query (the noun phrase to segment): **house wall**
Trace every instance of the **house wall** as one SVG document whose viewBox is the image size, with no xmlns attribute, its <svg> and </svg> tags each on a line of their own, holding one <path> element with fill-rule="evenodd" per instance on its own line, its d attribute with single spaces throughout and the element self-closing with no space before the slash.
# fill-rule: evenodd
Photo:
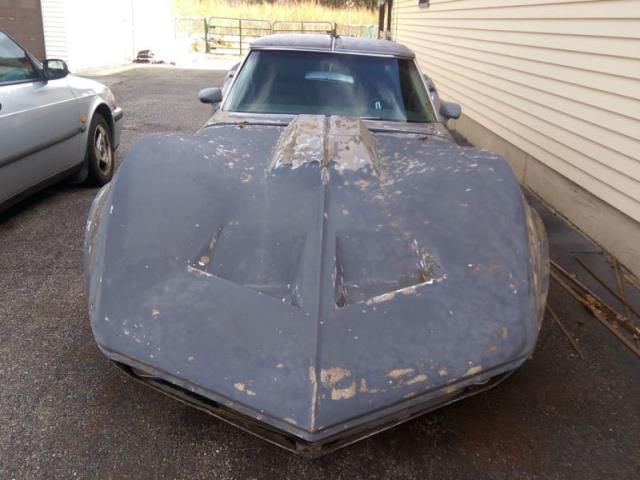
<svg viewBox="0 0 640 480">
<path fill-rule="evenodd" d="M 40 60 L 44 58 L 45 53 L 42 21 L 41 19 L 40 0 L 0 0 L 0 29 L 13 37 L 24 47 Z"/>
<path fill-rule="evenodd" d="M 433 78 L 442 98 L 461 103 L 464 115 L 452 125 L 477 145 L 494 149 L 506 157 L 520 182 L 532 190 L 636 272 L 640 274 L 640 0 L 431 0 L 428 6 L 419 6 L 418 0 L 394 0 L 392 23 L 393 38 L 415 50 L 422 69 Z"/>
<path fill-rule="evenodd" d="M 67 30 L 65 12 L 65 0 L 41 0 L 42 19 L 44 35 L 46 54 L 47 58 L 56 58 L 68 61 L 67 34 Z"/>
</svg>

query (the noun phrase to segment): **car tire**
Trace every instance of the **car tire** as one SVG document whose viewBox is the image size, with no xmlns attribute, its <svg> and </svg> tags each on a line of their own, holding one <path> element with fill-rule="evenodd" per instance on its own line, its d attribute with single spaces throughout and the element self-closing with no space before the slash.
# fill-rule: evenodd
<svg viewBox="0 0 640 480">
<path fill-rule="evenodd" d="M 88 172 L 87 183 L 94 186 L 103 186 L 112 179 L 115 167 L 115 154 L 113 146 L 113 141 L 111 129 L 102 114 L 96 113 L 93 117 L 90 125 L 87 146 L 87 155 L 86 153 Z"/>
</svg>

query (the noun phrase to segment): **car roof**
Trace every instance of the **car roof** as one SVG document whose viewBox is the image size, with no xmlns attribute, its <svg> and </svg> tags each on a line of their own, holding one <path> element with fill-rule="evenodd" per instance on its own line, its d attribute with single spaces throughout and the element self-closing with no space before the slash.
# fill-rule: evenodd
<svg viewBox="0 0 640 480">
<path fill-rule="evenodd" d="M 335 36 L 327 34 L 272 34 L 253 41 L 250 46 L 252 50 L 300 50 L 320 52 L 329 52 L 371 55 L 390 56 L 404 58 L 415 58 L 414 53 L 408 48 L 398 43 L 388 40 L 371 39 Z"/>
</svg>

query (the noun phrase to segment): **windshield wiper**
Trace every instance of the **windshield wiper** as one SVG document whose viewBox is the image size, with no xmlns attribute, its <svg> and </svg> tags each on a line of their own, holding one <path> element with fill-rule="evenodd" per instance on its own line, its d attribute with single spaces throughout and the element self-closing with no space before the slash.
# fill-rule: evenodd
<svg viewBox="0 0 640 480">
<path fill-rule="evenodd" d="M 432 124 L 437 122 L 429 122 L 418 120 L 412 120 L 408 119 L 404 120 L 399 120 L 391 119 L 380 117 L 360 117 L 361 120 L 382 121 L 397 123 L 413 123 Z"/>
</svg>

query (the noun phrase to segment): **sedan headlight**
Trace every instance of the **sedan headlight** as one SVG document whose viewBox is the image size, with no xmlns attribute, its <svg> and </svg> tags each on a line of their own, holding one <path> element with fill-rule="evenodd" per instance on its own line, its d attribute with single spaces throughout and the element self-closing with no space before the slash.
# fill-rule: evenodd
<svg viewBox="0 0 640 480">
<path fill-rule="evenodd" d="M 111 90 L 112 89 L 107 89 L 106 94 L 106 100 L 112 110 L 116 108 L 117 106 L 116 100 L 115 96 Z"/>
</svg>

